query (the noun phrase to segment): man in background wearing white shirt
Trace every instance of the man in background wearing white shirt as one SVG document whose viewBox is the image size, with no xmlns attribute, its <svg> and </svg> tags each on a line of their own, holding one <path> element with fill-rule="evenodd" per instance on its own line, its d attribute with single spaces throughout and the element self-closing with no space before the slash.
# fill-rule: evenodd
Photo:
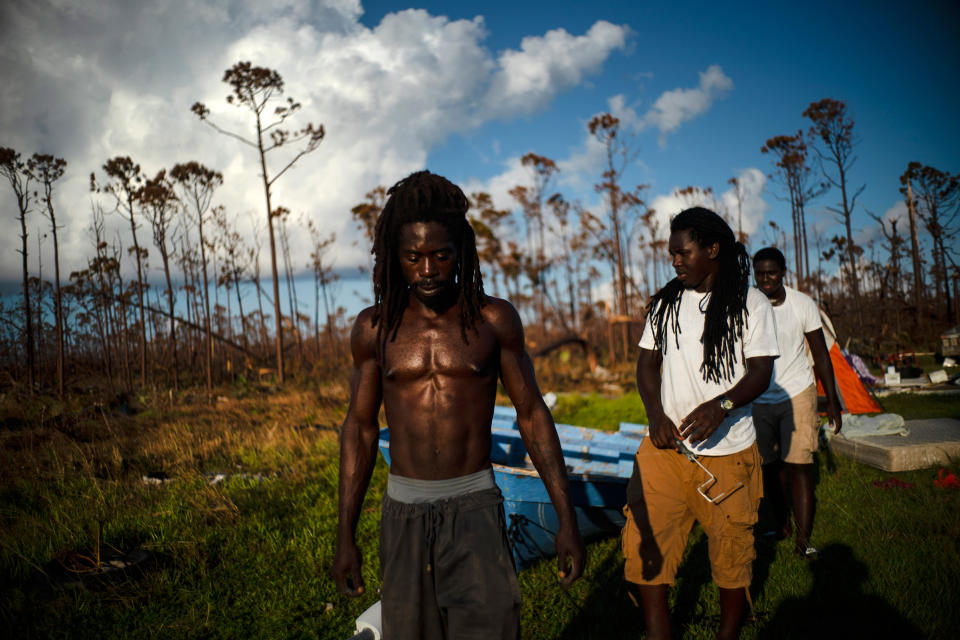
<svg viewBox="0 0 960 640">
<path fill-rule="evenodd" d="M 786 269 L 785 257 L 778 248 L 768 247 L 757 252 L 753 259 L 756 284 L 773 305 L 777 327 L 777 335 L 781 356 L 776 360 L 769 388 L 754 401 L 753 412 L 763 469 L 765 491 L 777 521 L 777 529 L 768 534 L 777 538 L 786 538 L 792 534 L 787 497 L 789 490 L 796 524 L 795 550 L 797 554 L 810 559 L 816 558 L 817 550 L 810 544 L 814 507 L 813 452 L 817 450 L 820 421 L 817 411 L 817 387 L 807 354 L 808 344 L 813 356 L 813 365 L 826 393 L 828 418 L 838 433 L 842 427 L 841 412 L 832 365 L 825 341 L 819 311 L 815 302 L 806 294 L 784 285 Z"/>
</svg>

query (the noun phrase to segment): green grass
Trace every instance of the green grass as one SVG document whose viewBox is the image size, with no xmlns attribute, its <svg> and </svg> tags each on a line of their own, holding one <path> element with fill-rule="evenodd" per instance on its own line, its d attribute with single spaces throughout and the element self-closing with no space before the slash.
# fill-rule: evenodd
<svg viewBox="0 0 960 640">
<path fill-rule="evenodd" d="M 616 430 L 620 422 L 647 423 L 646 412 L 638 393 L 632 393 L 611 397 L 607 397 L 594 393 L 589 394 L 559 394 L 557 405 L 552 412 L 557 422 L 606 430 Z"/>
<path fill-rule="evenodd" d="M 368 593 L 356 600 L 338 595 L 327 574 L 334 553 L 338 447 L 333 427 L 342 419 L 344 390 L 333 393 L 252 394 L 211 407 L 188 404 L 144 407 L 152 414 L 123 419 L 109 416 L 41 423 L 35 410 L 27 426 L 0 431 L 0 622 L 8 638 L 347 638 L 352 632 L 354 618 L 377 599 L 379 503 L 388 471 L 381 461 L 376 469 L 358 529 Z M 846 637 L 887 637 L 897 631 L 924 637 L 952 637 L 960 627 L 960 610 L 951 603 L 960 583 L 960 491 L 935 488 L 936 469 L 894 475 L 914 487 L 884 490 L 873 485 L 891 475 L 824 452 L 818 459 L 817 511 L 813 543 L 824 552 L 818 563 L 805 563 L 791 554 L 789 542 L 759 544 L 752 595 L 757 617 L 744 628 L 744 638 L 829 637 L 853 624 Z M 619 538 L 615 537 L 589 544 L 587 574 L 567 592 L 559 588 L 552 559 L 521 573 L 523 638 L 637 638 L 642 631 L 641 613 L 623 578 Z M 670 601 L 679 638 L 711 638 L 715 632 L 719 612 L 716 591 L 710 580 L 705 536 L 695 528 Z M 556 412 L 558 421 L 610 429 L 622 421 L 646 422 L 636 393 L 613 398 L 562 393 Z M 150 559 L 124 572 L 75 574 L 62 568 L 76 564 L 76 554 L 93 557 L 100 523 L 104 550 L 146 550 Z M 959 399 L 935 402 L 890 396 L 907 418 L 960 413 Z M 141 475 L 160 471 L 172 479 L 164 485 L 144 485 Z M 206 474 L 217 470 L 233 476 L 212 486 Z"/>
<path fill-rule="evenodd" d="M 960 388 L 957 393 L 943 394 L 921 393 L 900 393 L 892 394 L 879 398 L 881 406 L 885 412 L 898 414 L 910 419 L 949 418 L 960 419 Z"/>
</svg>

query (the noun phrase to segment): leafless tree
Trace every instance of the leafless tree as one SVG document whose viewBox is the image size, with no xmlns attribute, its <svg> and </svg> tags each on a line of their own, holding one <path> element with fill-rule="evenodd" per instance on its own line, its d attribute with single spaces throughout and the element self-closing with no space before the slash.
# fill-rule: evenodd
<svg viewBox="0 0 960 640">
<path fill-rule="evenodd" d="M 501 237 L 504 232 L 503 226 L 510 223 L 510 211 L 495 208 L 491 195 L 484 192 L 470 194 L 471 207 L 470 222 L 476 236 L 478 255 L 482 263 L 489 265 L 488 277 L 484 279 L 491 283 L 494 295 L 499 295 L 499 280 L 504 278 L 502 267 L 503 246 Z"/>
<path fill-rule="evenodd" d="M 64 385 L 65 365 L 63 311 L 58 236 L 58 229 L 52 197 L 53 189 L 53 184 L 63 176 L 67 164 L 65 160 L 51 155 L 35 153 L 28 162 L 28 169 L 32 175 L 43 187 L 43 200 L 51 226 L 54 250 L 55 282 L 55 306 L 54 310 L 57 341 L 57 382 L 58 394 L 62 399 L 64 395 Z"/>
<path fill-rule="evenodd" d="M 318 351 L 320 347 L 319 310 L 321 297 L 323 302 L 324 311 L 326 318 L 326 332 L 330 354 L 334 356 L 337 352 L 337 348 L 334 338 L 334 322 L 332 296 L 331 288 L 338 279 L 338 275 L 334 272 L 327 256 L 336 241 L 336 234 L 332 232 L 325 235 L 312 220 L 304 216 L 303 221 L 311 237 L 312 243 L 312 249 L 310 259 L 306 266 L 312 270 L 314 281 L 315 306 L 314 311 L 314 328 Z"/>
<path fill-rule="evenodd" d="M 529 152 L 521 158 L 521 164 L 532 171 L 532 185 L 518 185 L 508 192 L 520 204 L 522 214 L 526 224 L 529 255 L 525 258 L 525 271 L 530 282 L 535 310 L 539 322 L 545 322 L 545 302 L 549 295 L 547 286 L 548 271 L 551 267 L 551 258 L 547 253 L 545 230 L 544 203 L 547 197 L 550 184 L 558 169 L 555 163 L 552 159 Z"/>
<path fill-rule="evenodd" d="M 29 187 L 32 177 L 26 163 L 20 159 L 20 154 L 11 148 L 0 147 L 0 173 L 9 181 L 17 202 L 18 219 L 21 227 L 21 245 L 23 280 L 23 297 L 25 326 L 24 339 L 24 348 L 27 358 L 27 376 L 29 388 L 32 391 L 36 382 L 36 369 L 32 312 L 30 301 L 28 264 L 28 236 L 26 219 L 30 208 L 30 191 Z"/>
<path fill-rule="evenodd" d="M 290 246 L 287 226 L 291 212 L 286 207 L 278 207 L 275 216 L 279 222 L 279 234 L 287 287 L 288 303 L 290 314 L 289 318 L 296 343 L 299 362 L 303 363 L 303 356 L 302 337 L 299 328 L 299 322 L 300 316 L 299 305 L 293 268 L 290 256 Z"/>
<path fill-rule="evenodd" d="M 748 236 L 743 230 L 742 212 L 743 206 L 743 201 L 745 196 L 744 187 L 741 180 L 736 177 L 732 177 L 726 182 L 733 188 L 735 197 L 737 202 L 737 240 L 742 243 L 746 243 Z"/>
<path fill-rule="evenodd" d="M 168 244 L 170 237 L 173 218 L 180 205 L 174 190 L 173 182 L 167 175 L 166 170 L 161 170 L 152 179 L 148 179 L 136 194 L 136 199 L 143 208 L 151 225 L 153 240 L 160 254 L 164 271 L 169 321 L 169 336 L 174 389 L 179 390 L 180 382 L 175 315 L 175 291 L 172 283 L 170 265 L 171 250 Z"/>
<path fill-rule="evenodd" d="M 135 195 L 145 180 L 140 167 L 127 156 L 117 156 L 107 161 L 102 168 L 110 181 L 101 186 L 97 184 L 95 175 L 90 173 L 91 190 L 110 194 L 114 198 L 116 211 L 122 215 L 130 224 L 133 245 L 132 250 L 136 260 L 137 274 L 137 295 L 140 321 L 139 325 L 140 355 L 140 384 L 145 387 L 147 378 L 147 346 L 144 290 L 145 286 L 143 263 L 147 256 L 147 251 L 140 246 L 136 231 L 138 226 L 136 219 Z"/>
<path fill-rule="evenodd" d="M 224 255 L 221 268 L 221 280 L 228 288 L 233 287 L 236 298 L 241 327 L 241 342 L 246 348 L 249 344 L 247 332 L 246 320 L 243 308 L 240 284 L 244 280 L 248 267 L 247 260 L 248 254 L 242 237 L 225 208 L 217 206 L 214 210 L 214 216 L 219 232 L 219 243 Z"/>
<path fill-rule="evenodd" d="M 219 132 L 235 139 L 256 150 L 260 165 L 265 197 L 270 246 L 276 326 L 276 351 L 277 375 L 280 383 L 284 382 L 284 361 L 281 314 L 279 296 L 279 281 L 273 220 L 276 214 L 271 202 L 273 185 L 283 175 L 303 156 L 316 150 L 324 137 L 324 126 L 310 123 L 298 130 L 282 129 L 283 123 L 301 110 L 301 104 L 290 97 L 273 109 L 272 115 L 267 113 L 268 106 L 283 94 L 284 82 L 278 71 L 263 67 L 255 67 L 249 62 L 239 62 L 225 72 L 223 80 L 232 87 L 233 93 L 227 97 L 227 102 L 248 109 L 253 113 L 255 121 L 254 139 L 222 128 L 209 119 L 209 109 L 199 101 L 192 106 L 192 111 L 203 121 Z M 269 171 L 267 160 L 268 154 L 286 146 L 301 144 L 277 171 Z"/>
<path fill-rule="evenodd" d="M 854 121 L 849 115 L 844 101 L 825 98 L 810 104 L 802 114 L 813 123 L 808 131 L 808 136 L 819 159 L 822 172 L 828 182 L 840 190 L 839 207 L 828 207 L 839 219 L 845 229 L 845 260 L 848 270 L 848 283 L 851 287 L 859 325 L 863 324 L 862 307 L 857 269 L 858 249 L 852 236 L 852 216 L 858 198 L 865 188 L 864 184 L 850 192 L 849 173 L 856 161 L 853 151 L 858 141 L 853 133 Z"/>
<path fill-rule="evenodd" d="M 179 198 L 185 207 L 185 211 L 191 214 L 198 230 L 201 268 L 203 277 L 200 289 L 203 301 L 205 315 L 203 324 L 206 343 L 205 350 L 206 385 L 208 394 L 212 389 L 212 362 L 213 350 L 207 250 L 209 246 L 209 240 L 204 230 L 204 223 L 209 221 L 214 192 L 223 182 L 222 174 L 193 161 L 175 165 L 171 171 L 171 177 L 174 181 L 180 194 Z"/>
<path fill-rule="evenodd" d="M 624 244 L 630 234 L 624 232 L 633 226 L 626 216 L 632 211 L 637 211 L 643 204 L 640 194 L 645 187 L 639 186 L 632 191 L 624 190 L 621 183 L 624 172 L 637 156 L 638 152 L 634 140 L 623 132 L 619 119 L 607 112 L 593 117 L 588 124 L 589 133 L 603 146 L 605 163 L 601 181 L 594 185 L 595 190 L 604 197 L 609 222 L 598 228 L 605 228 L 608 232 L 615 268 L 615 302 L 619 315 L 625 316 L 629 315 L 631 306 L 628 294 L 628 277 Z M 622 323 L 624 356 L 626 357 L 628 346 L 628 326 Z"/>
<path fill-rule="evenodd" d="M 812 169 L 807 162 L 807 148 L 802 132 L 798 131 L 794 136 L 781 135 L 768 139 L 761 149 L 761 153 L 772 153 L 775 157 L 776 172 L 770 177 L 781 183 L 787 192 L 791 208 L 797 284 L 798 288 L 805 289 L 810 270 L 805 211 L 807 203 L 827 191 L 828 185 L 824 183 L 814 183 Z"/>
<path fill-rule="evenodd" d="M 931 251 L 934 286 L 939 298 L 944 302 L 943 312 L 945 321 L 953 315 L 948 263 L 952 261 L 951 254 L 955 249 L 954 239 L 960 231 L 960 227 L 955 225 L 960 209 L 960 176 L 950 174 L 917 162 L 910 162 L 906 170 L 900 179 L 902 186 L 901 190 L 906 196 L 908 185 L 916 204 L 916 210 L 930 236 L 932 245 Z"/>
</svg>

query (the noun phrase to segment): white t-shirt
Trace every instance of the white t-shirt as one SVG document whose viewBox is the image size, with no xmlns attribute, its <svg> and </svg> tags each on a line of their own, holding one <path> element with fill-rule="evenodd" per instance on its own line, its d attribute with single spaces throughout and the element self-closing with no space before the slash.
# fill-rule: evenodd
<svg viewBox="0 0 960 640">
<path fill-rule="evenodd" d="M 774 368 L 770 386 L 755 402 L 763 404 L 772 404 L 789 400 L 815 383 L 813 371 L 807 355 L 807 348 L 804 334 L 821 328 L 822 324 L 816 303 L 807 295 L 784 285 L 786 295 L 784 301 L 779 305 L 773 306 L 777 327 L 777 337 L 781 355 L 774 363 Z"/>
<path fill-rule="evenodd" d="M 661 376 L 661 401 L 666 415 L 678 428 L 682 420 L 699 405 L 728 391 L 745 375 L 745 358 L 779 355 L 773 309 L 765 295 L 754 287 L 749 287 L 746 306 L 748 314 L 745 318 L 744 335 L 736 344 L 733 376 L 718 383 L 705 380 L 700 370 L 703 359 L 703 346 L 701 342 L 709 293 L 703 294 L 688 289 L 682 293 L 679 310 L 679 349 L 670 323 L 665 327 L 663 360 Z M 711 456 L 728 455 L 746 449 L 757 439 L 751 412 L 751 405 L 735 408 L 711 436 L 697 446 L 693 446 L 688 439 L 684 442 L 696 453 Z M 655 350 L 652 322 L 648 321 L 644 328 L 639 345 L 642 349 Z"/>
</svg>

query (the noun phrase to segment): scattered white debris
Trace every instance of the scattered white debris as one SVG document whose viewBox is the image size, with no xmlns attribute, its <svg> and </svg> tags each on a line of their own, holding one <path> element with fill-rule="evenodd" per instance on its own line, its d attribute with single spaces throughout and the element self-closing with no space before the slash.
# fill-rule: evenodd
<svg viewBox="0 0 960 640">
<path fill-rule="evenodd" d="M 212 472 L 204 474 L 207 483 L 212 486 L 222 483 L 229 479 L 238 478 L 249 480 L 262 481 L 271 478 L 278 477 L 279 474 L 275 472 L 267 475 L 262 474 L 236 473 L 231 474 L 220 472 Z M 175 478 L 169 477 L 164 474 L 148 474 L 141 476 L 142 483 L 150 485 L 164 485 L 168 483 L 173 482 Z"/>
<path fill-rule="evenodd" d="M 596 379 L 602 381 L 610 381 L 615 378 L 614 374 L 606 368 L 598 365 L 592 373 L 591 375 Z"/>
<path fill-rule="evenodd" d="M 558 400 L 557 395 L 553 392 L 549 392 L 543 395 L 543 399 L 548 409 L 551 411 L 556 407 Z"/>
<path fill-rule="evenodd" d="M 239 478 L 247 480 L 263 481 L 268 478 L 274 478 L 279 475 L 275 472 L 268 475 L 261 474 L 239 473 L 229 474 L 217 472 L 205 474 L 208 484 L 215 485 L 230 479 Z"/>
</svg>

